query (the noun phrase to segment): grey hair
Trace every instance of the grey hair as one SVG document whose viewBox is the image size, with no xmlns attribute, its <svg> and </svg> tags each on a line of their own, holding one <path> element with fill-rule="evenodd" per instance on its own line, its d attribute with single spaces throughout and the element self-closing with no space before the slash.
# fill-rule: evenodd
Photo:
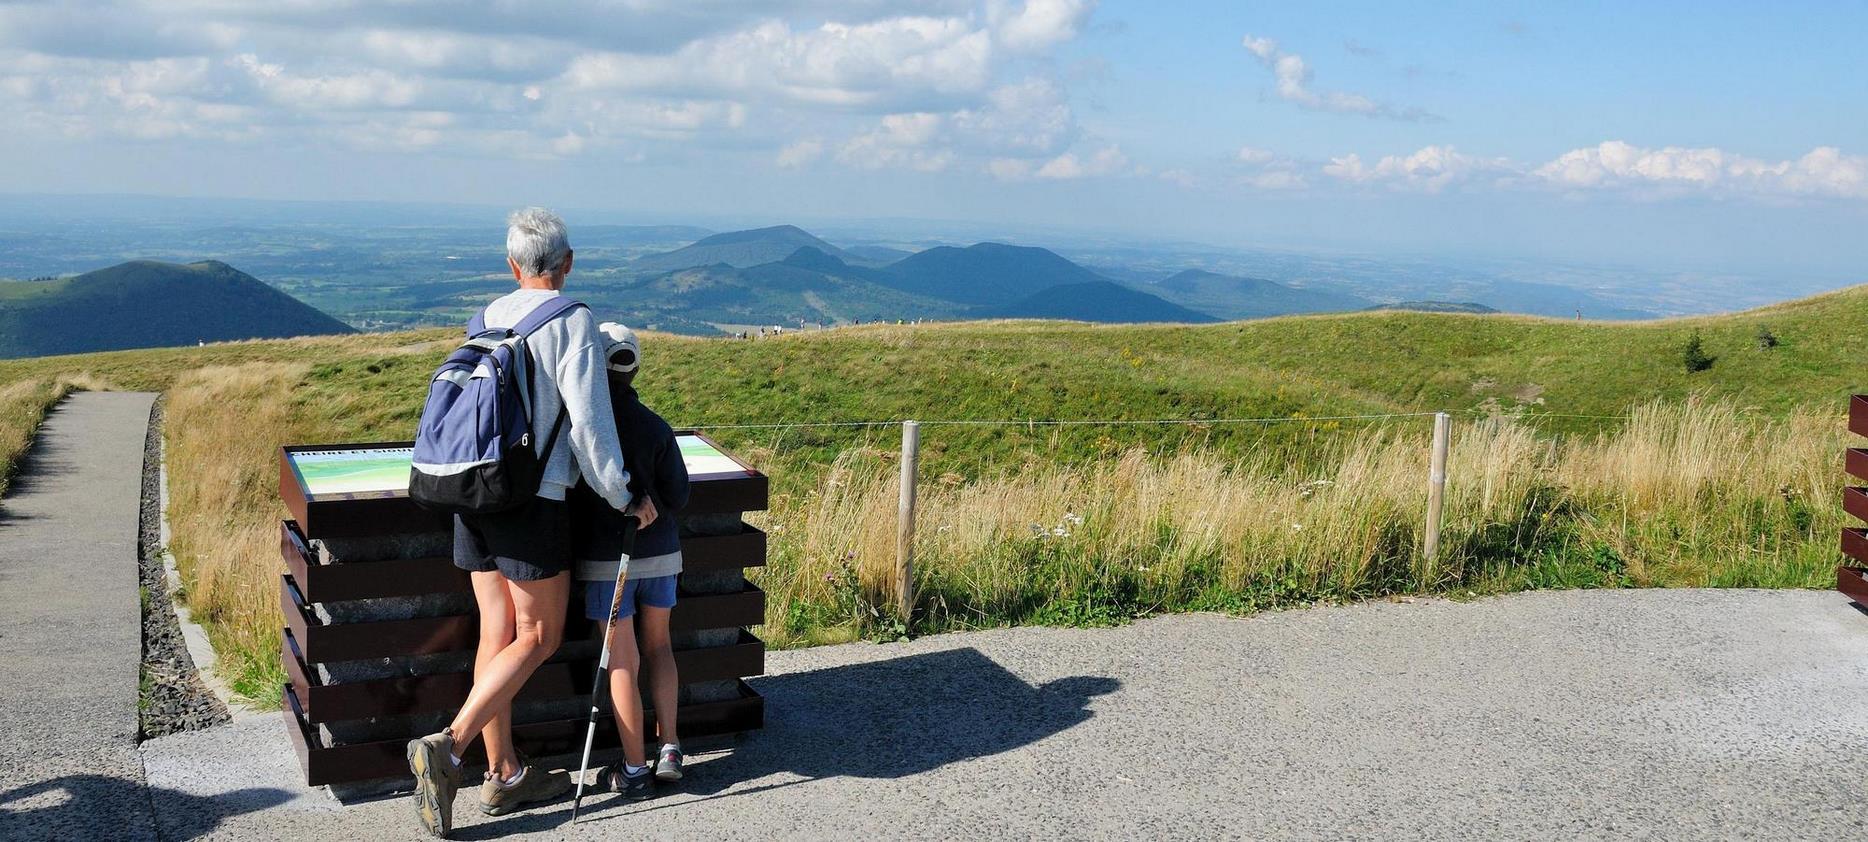
<svg viewBox="0 0 1868 842">
<path fill-rule="evenodd" d="M 508 218 L 507 253 L 522 273 L 529 277 L 554 276 L 558 274 L 571 250 L 564 222 L 557 214 L 545 208 L 528 207 L 513 212 Z"/>
</svg>

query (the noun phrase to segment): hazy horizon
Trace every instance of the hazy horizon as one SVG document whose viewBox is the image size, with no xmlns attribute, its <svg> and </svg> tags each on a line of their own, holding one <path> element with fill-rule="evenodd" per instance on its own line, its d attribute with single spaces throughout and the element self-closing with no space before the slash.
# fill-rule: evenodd
<svg viewBox="0 0 1868 842">
<path fill-rule="evenodd" d="M 814 222 L 913 219 L 1080 231 L 1228 246 L 1560 259 L 1664 269 L 1867 279 L 1868 129 L 1868 80 L 1852 35 L 1868 27 L 1868 9 L 1724 4 L 1565 5 L 1462 3 L 1424 9 L 1369 2 L 1281 7 L 1208 2 L 1162 5 L 1119 0 L 797 0 L 780 4 L 570 3 L 540 11 L 462 2 L 419 7 L 316 0 L 294 4 L 86 2 L 0 5 L 0 101 L 27 130 L 0 136 L 0 193 L 555 206 L 666 221 Z"/>
</svg>

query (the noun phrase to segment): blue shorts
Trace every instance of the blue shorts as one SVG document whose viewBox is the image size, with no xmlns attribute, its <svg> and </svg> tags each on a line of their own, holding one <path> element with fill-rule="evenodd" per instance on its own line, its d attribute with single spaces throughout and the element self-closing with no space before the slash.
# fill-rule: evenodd
<svg viewBox="0 0 1868 842">
<path fill-rule="evenodd" d="M 678 574 L 664 576 L 642 579 L 627 580 L 618 616 L 619 620 L 635 615 L 637 605 L 667 609 L 675 606 Z M 613 581 L 593 581 L 587 583 L 585 593 L 585 615 L 589 620 L 605 621 L 614 595 L 615 585 Z"/>
</svg>

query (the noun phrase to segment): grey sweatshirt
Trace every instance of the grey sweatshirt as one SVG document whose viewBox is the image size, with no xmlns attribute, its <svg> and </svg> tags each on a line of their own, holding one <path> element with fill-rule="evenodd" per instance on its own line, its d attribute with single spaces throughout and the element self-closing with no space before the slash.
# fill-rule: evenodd
<svg viewBox="0 0 1868 842">
<path fill-rule="evenodd" d="M 630 504 L 629 475 L 613 417 L 602 339 L 595 317 L 587 308 L 578 308 L 543 325 L 526 340 L 534 365 L 535 388 L 533 412 L 534 446 L 547 458 L 538 497 L 562 501 L 581 477 L 611 505 L 621 510 Z M 487 328 L 512 327 L 542 303 L 561 294 L 553 290 L 519 289 L 490 303 L 483 317 Z M 542 453 L 561 408 L 566 412 L 565 425 L 551 454 Z"/>
</svg>

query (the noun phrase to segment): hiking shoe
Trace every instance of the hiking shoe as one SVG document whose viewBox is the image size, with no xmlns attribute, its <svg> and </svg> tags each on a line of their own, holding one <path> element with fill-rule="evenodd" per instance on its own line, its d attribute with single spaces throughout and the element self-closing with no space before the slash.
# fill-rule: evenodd
<svg viewBox="0 0 1868 842">
<path fill-rule="evenodd" d="M 419 819 L 431 835 L 444 838 L 451 831 L 453 799 L 464 776 L 462 770 L 451 758 L 455 743 L 450 731 L 445 729 L 441 732 L 408 742 L 406 751 L 410 769 L 415 779 L 415 795 Z"/>
<path fill-rule="evenodd" d="M 629 800 L 644 800 L 652 794 L 653 766 L 646 766 L 640 771 L 632 775 L 627 773 L 623 761 L 605 767 L 601 772 L 599 779 L 610 792 L 621 793 Z"/>
<path fill-rule="evenodd" d="M 673 782 L 681 780 L 683 776 L 683 754 L 679 746 L 670 744 L 662 746 L 655 768 L 655 777 L 659 780 L 667 782 Z"/>
<path fill-rule="evenodd" d="M 554 774 L 543 768 L 527 762 L 521 758 L 522 768 L 519 780 L 509 786 L 500 781 L 497 772 L 489 771 L 480 789 L 481 812 L 488 816 L 502 816 L 536 803 L 553 800 L 571 790 L 572 783 L 567 775 Z"/>
</svg>

